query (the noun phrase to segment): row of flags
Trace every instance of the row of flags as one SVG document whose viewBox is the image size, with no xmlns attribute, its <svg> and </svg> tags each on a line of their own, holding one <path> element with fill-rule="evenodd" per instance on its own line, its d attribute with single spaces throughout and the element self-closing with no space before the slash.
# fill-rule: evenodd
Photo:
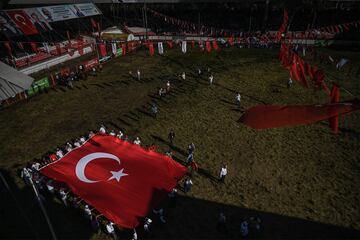
<svg viewBox="0 0 360 240">
<path fill-rule="evenodd" d="M 306 62 L 293 50 L 291 44 L 286 44 L 282 37 L 286 29 L 288 22 L 288 12 L 284 10 L 283 22 L 277 33 L 277 40 L 281 42 L 279 57 L 281 63 L 289 72 L 292 79 L 298 82 L 304 87 L 309 88 L 307 76 L 316 88 L 321 88 L 329 95 L 330 99 L 329 103 L 325 104 L 307 105 L 259 105 L 246 110 L 239 120 L 241 122 L 255 129 L 263 129 L 285 127 L 291 127 L 301 125 L 314 123 L 319 121 L 328 120 L 333 133 L 337 134 L 339 127 L 339 115 L 348 114 L 360 110 L 360 99 L 354 99 L 350 101 L 340 102 L 340 86 L 334 83 L 330 92 L 325 82 L 325 75 L 324 71 L 320 70 Z M 337 68 L 342 67 L 348 60 L 344 60 L 337 63 Z"/>
</svg>

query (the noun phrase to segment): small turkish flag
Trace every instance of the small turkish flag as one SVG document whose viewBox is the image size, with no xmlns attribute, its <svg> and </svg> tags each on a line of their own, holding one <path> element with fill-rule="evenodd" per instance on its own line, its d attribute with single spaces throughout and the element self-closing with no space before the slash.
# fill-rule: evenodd
<svg viewBox="0 0 360 240">
<path fill-rule="evenodd" d="M 90 205 L 94 207 L 106 217 L 120 226 L 127 228 L 135 228 L 139 223 L 139 218 L 147 216 L 148 212 L 169 192 L 176 186 L 178 181 L 183 177 L 186 172 L 186 167 L 176 162 L 167 156 L 147 150 L 138 145 L 132 144 L 109 135 L 95 135 L 82 146 L 71 151 L 59 160 L 44 167 L 39 171 L 44 175 L 57 181 L 66 183 L 72 191 Z"/>
</svg>

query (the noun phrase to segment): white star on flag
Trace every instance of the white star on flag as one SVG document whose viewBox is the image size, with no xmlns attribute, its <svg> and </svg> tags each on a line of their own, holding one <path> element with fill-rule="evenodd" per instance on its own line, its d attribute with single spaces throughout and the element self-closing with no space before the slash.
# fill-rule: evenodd
<svg viewBox="0 0 360 240">
<path fill-rule="evenodd" d="M 119 170 L 121 171 L 111 171 L 112 175 L 108 180 L 109 181 L 113 179 L 115 179 L 119 182 L 121 178 L 121 177 L 129 175 L 123 172 L 125 170 L 123 169 Z"/>
</svg>

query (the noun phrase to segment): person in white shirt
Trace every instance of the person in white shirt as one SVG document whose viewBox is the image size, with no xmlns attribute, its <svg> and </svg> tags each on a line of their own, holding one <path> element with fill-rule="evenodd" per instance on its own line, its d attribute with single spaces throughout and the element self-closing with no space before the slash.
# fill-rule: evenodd
<svg viewBox="0 0 360 240">
<path fill-rule="evenodd" d="M 59 194 L 61 198 L 61 199 L 66 207 L 67 205 L 68 207 L 67 200 L 67 195 L 64 190 L 65 189 L 60 189 Z"/>
<path fill-rule="evenodd" d="M 99 132 L 103 134 L 107 133 L 106 132 L 106 129 L 104 125 L 101 125 Z"/>
<path fill-rule="evenodd" d="M 80 141 L 75 141 L 74 143 L 74 147 L 80 147 L 81 145 Z"/>
<path fill-rule="evenodd" d="M 133 236 L 131 240 L 138 240 L 138 238 L 137 233 L 135 227 L 133 230 Z"/>
<path fill-rule="evenodd" d="M 123 135 L 122 131 L 120 129 L 117 135 L 117 138 L 122 139 Z"/>
<path fill-rule="evenodd" d="M 110 221 L 106 226 L 107 233 L 113 236 L 114 239 L 117 239 L 117 235 L 116 235 L 114 227 L 113 228 L 114 223 Z"/>
<path fill-rule="evenodd" d="M 56 152 L 56 157 L 57 155 L 58 159 L 62 158 L 63 156 L 64 155 L 62 150 L 58 148 Z"/>
<path fill-rule="evenodd" d="M 287 84 L 287 88 L 290 88 L 291 87 L 293 82 L 291 78 L 292 77 L 290 77 Z"/>
<path fill-rule="evenodd" d="M 110 133 L 110 135 L 115 137 L 116 135 L 115 131 L 113 130 L 111 130 Z"/>
<path fill-rule="evenodd" d="M 84 210 L 84 212 L 85 218 L 91 220 L 92 218 L 92 212 L 88 205 L 85 205 Z"/>
<path fill-rule="evenodd" d="M 141 78 L 141 74 L 139 68 L 137 71 L 137 79 L 140 80 Z"/>
<path fill-rule="evenodd" d="M 38 171 L 40 167 L 40 163 L 36 162 L 32 164 L 31 168 L 37 171 Z"/>
<path fill-rule="evenodd" d="M 53 185 L 53 181 L 52 180 L 48 180 L 50 181 L 47 181 L 46 186 L 48 190 L 51 194 L 54 194 L 55 190 Z"/>
<path fill-rule="evenodd" d="M 169 80 L 168 82 L 167 80 L 166 88 L 166 92 L 170 92 L 171 85 Z"/>
<path fill-rule="evenodd" d="M 83 136 L 79 139 L 81 144 L 84 144 L 86 140 L 84 136 Z"/>
<path fill-rule="evenodd" d="M 202 73 L 202 72 L 200 68 L 198 68 L 198 75 L 199 77 Z"/>
<path fill-rule="evenodd" d="M 213 77 L 214 79 L 213 75 L 210 75 L 209 78 L 209 82 L 211 86 L 213 82 Z"/>
<path fill-rule="evenodd" d="M 186 80 L 186 75 L 184 71 L 181 75 L 181 78 L 184 80 Z"/>
<path fill-rule="evenodd" d="M 141 142 L 139 138 L 140 137 L 136 137 L 135 141 L 134 139 L 134 144 L 139 145 L 141 144 Z"/>
<path fill-rule="evenodd" d="M 29 169 L 25 167 L 25 169 L 24 167 L 21 173 L 21 176 L 24 180 L 26 185 L 31 185 L 32 179 L 31 180 L 32 176 L 32 172 L 31 169 Z"/>
<path fill-rule="evenodd" d="M 227 175 L 227 165 L 223 165 L 222 169 L 221 167 L 220 176 L 220 182 L 224 183 L 226 175 Z"/>
<path fill-rule="evenodd" d="M 241 105 L 241 97 L 240 93 L 237 93 L 235 98 L 236 100 L 237 105 L 240 107 Z"/>
<path fill-rule="evenodd" d="M 144 224 L 144 228 L 145 232 L 150 232 L 150 226 L 152 222 L 153 221 L 149 218 L 146 218 Z"/>
</svg>

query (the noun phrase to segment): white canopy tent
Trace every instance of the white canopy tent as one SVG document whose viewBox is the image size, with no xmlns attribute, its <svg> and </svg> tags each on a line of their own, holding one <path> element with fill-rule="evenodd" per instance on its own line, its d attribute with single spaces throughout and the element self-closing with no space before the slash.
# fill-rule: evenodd
<svg viewBox="0 0 360 240">
<path fill-rule="evenodd" d="M 0 61 L 0 101 L 13 97 L 17 94 L 29 89 L 31 86 L 34 80 L 33 78 L 26 75 L 15 69 Z"/>
</svg>

